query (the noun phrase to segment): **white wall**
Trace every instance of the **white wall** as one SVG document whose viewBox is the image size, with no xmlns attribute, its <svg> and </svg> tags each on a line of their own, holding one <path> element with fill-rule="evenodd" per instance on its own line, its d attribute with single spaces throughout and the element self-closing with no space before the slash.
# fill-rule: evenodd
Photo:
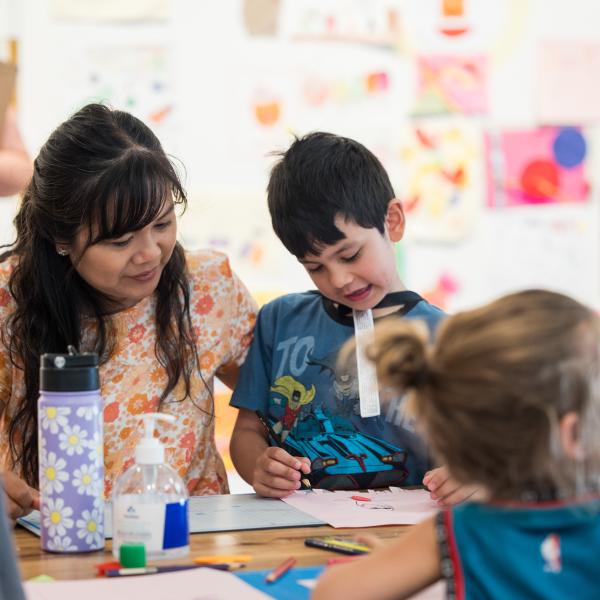
<svg viewBox="0 0 600 600">
<path fill-rule="evenodd" d="M 118 58 L 133 47 L 160 48 L 167 65 L 157 71 L 174 108 L 170 118 L 156 129 L 167 150 L 181 159 L 186 168 L 191 207 L 181 226 L 185 241 L 192 246 L 210 242 L 230 252 L 234 266 L 255 292 L 266 294 L 309 287 L 307 276 L 272 236 L 265 207 L 264 190 L 271 161 L 266 152 L 288 145 L 291 130 L 300 134 L 313 129 L 324 129 L 355 137 L 378 152 L 391 173 L 398 193 L 404 188 L 396 148 L 409 123 L 415 88 L 415 57 L 420 53 L 485 53 L 490 59 L 490 112 L 469 122 L 493 135 L 505 128 L 531 127 L 537 124 L 536 85 L 542 42 L 549 39 L 600 42 L 600 4 L 595 0 L 473 0 L 467 3 L 474 34 L 451 40 L 434 34 L 439 15 L 440 0 L 370 0 L 369 5 L 351 0 L 281 0 L 279 37 L 251 38 L 245 34 L 241 13 L 242 1 L 172 0 L 167 22 L 123 24 L 56 20 L 50 0 L 22 0 L 19 26 L 21 39 L 19 91 L 22 129 L 31 152 L 35 153 L 52 129 L 73 111 L 93 86 L 85 78 L 92 70 L 115 74 L 117 88 L 136 76 L 136 66 L 143 62 L 139 54 L 129 61 Z M 588 204 L 488 211 L 481 196 L 471 232 L 459 242 L 434 243 L 413 239 L 409 222 L 405 252 L 406 284 L 420 292 L 433 289 L 442 274 L 450 274 L 460 288 L 446 299 L 450 310 L 472 305 L 511 289 L 528 286 L 557 287 L 600 307 L 597 179 L 594 164 L 596 131 L 587 127 L 591 153 L 588 172 L 593 187 Z M 296 26 L 291 14 L 303 6 L 341 8 L 344 15 L 376 14 L 381 7 L 392 6 L 401 11 L 405 34 L 399 51 L 355 44 L 293 42 L 287 34 Z M 340 86 L 351 84 L 365 73 L 380 70 L 390 74 L 390 90 L 380 98 L 339 100 Z M 269 130 L 259 127 L 253 118 L 252 103 L 261 96 L 279 99 L 283 112 L 279 125 Z M 303 84 L 310 77 L 330 82 L 329 101 L 318 109 L 308 110 L 299 102 Z"/>
</svg>

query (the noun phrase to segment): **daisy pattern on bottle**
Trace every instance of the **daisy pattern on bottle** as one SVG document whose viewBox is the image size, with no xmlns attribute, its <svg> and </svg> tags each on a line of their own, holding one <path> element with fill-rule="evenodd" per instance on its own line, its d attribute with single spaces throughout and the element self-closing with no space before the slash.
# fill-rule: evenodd
<svg viewBox="0 0 600 600">
<path fill-rule="evenodd" d="M 84 452 L 84 447 L 86 443 L 87 431 L 83 430 L 79 425 L 75 425 L 71 428 L 68 424 L 64 426 L 63 430 L 59 435 L 59 448 L 69 456 L 73 456 L 75 454 L 80 455 Z"/>
<path fill-rule="evenodd" d="M 99 511 L 93 509 L 92 511 L 84 510 L 81 515 L 82 518 L 78 519 L 76 523 L 77 529 L 77 537 L 84 540 L 87 545 L 102 546 L 104 539 L 101 520 Z"/>
<path fill-rule="evenodd" d="M 94 432 L 93 438 L 87 441 L 88 455 L 88 460 L 92 463 L 100 464 L 103 459 L 103 441 L 102 437 L 98 432 Z"/>
<path fill-rule="evenodd" d="M 77 408 L 76 413 L 77 417 L 83 418 L 87 421 L 91 421 L 95 417 L 98 415 L 98 410 L 96 406 L 92 405 L 93 406 L 82 406 Z"/>
<path fill-rule="evenodd" d="M 95 496 L 98 488 L 98 476 L 97 471 L 94 465 L 83 464 L 80 468 L 75 469 L 73 475 L 72 484 L 76 489 L 78 494 L 82 495 Z"/>
<path fill-rule="evenodd" d="M 41 420 L 42 428 L 45 430 L 49 429 L 50 433 L 54 434 L 58 433 L 59 428 L 64 428 L 69 423 L 67 418 L 71 411 L 70 407 L 59 407 L 47 406 L 41 412 Z"/>
<path fill-rule="evenodd" d="M 48 548 L 51 550 L 63 552 L 70 551 L 76 551 L 78 550 L 77 546 L 73 544 L 71 539 L 68 535 L 62 538 L 56 534 L 52 539 L 48 540 Z"/>
<path fill-rule="evenodd" d="M 63 498 L 54 499 L 50 498 L 43 499 L 42 512 L 43 523 L 50 537 L 63 536 L 66 534 L 66 530 L 72 528 L 74 523 L 72 518 L 73 514 L 73 509 L 65 505 Z"/>
<path fill-rule="evenodd" d="M 42 461 L 40 467 L 40 486 L 44 494 L 61 493 L 64 489 L 63 483 L 69 480 L 69 474 L 65 469 L 67 465 L 66 461 L 62 458 L 58 458 L 55 452 L 47 452 L 43 451 L 42 456 Z"/>
</svg>

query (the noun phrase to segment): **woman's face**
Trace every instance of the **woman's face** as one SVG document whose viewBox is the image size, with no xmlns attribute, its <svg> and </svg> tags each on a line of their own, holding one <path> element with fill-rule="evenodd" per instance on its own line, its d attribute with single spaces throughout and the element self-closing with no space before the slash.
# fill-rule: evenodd
<svg viewBox="0 0 600 600">
<path fill-rule="evenodd" d="M 114 309 L 119 310 L 133 306 L 143 299 L 153 294 L 158 284 L 163 269 L 171 257 L 176 241 L 177 228 L 173 203 L 168 203 L 155 220 L 140 230 L 125 234 L 119 238 L 101 241 L 86 248 L 88 237 L 87 229 L 80 231 L 73 245 L 68 250 L 75 269 L 88 284 L 114 301 Z"/>
</svg>

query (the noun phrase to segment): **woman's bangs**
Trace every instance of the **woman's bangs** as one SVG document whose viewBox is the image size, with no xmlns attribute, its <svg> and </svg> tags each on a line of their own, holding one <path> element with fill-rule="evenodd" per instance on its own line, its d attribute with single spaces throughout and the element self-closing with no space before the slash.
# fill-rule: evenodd
<svg viewBox="0 0 600 600">
<path fill-rule="evenodd" d="M 185 194 L 174 174 L 169 173 L 157 168 L 156 161 L 137 156 L 132 160 L 105 174 L 98 186 L 98 201 L 94 203 L 96 209 L 89 224 L 90 230 L 90 245 L 104 240 L 118 238 L 130 232 L 140 230 L 158 218 L 163 212 L 168 202 L 185 205 L 186 199 Z"/>
</svg>

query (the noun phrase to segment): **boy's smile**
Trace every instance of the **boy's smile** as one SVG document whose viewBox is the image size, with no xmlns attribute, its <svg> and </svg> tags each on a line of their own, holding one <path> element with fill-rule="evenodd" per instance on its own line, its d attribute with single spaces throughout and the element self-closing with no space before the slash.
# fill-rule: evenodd
<svg viewBox="0 0 600 600">
<path fill-rule="evenodd" d="M 375 228 L 365 228 L 339 216 L 335 219 L 335 225 L 345 236 L 342 240 L 324 248 L 320 254 L 307 254 L 300 260 L 314 283 L 321 293 L 335 303 L 345 305 L 353 309 L 364 310 L 375 307 L 389 292 L 405 290 L 397 272 L 393 244 L 402 237 L 404 225 L 400 204 L 397 200 L 391 200 L 386 221 L 386 229 L 383 235 Z"/>
</svg>

